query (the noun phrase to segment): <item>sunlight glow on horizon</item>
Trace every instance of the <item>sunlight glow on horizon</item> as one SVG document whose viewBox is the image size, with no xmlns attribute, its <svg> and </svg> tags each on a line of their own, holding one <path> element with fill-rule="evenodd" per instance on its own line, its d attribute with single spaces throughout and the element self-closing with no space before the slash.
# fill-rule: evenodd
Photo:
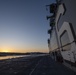
<svg viewBox="0 0 76 75">
<path fill-rule="evenodd" d="M 3 50 L 1 51 L 3 52 L 9 52 L 9 50 L 5 49 Z"/>
<path fill-rule="evenodd" d="M 15 53 L 21 53 L 34 52 L 41 52 L 48 53 L 49 52 L 48 49 L 34 49 L 36 48 L 29 49 L 31 48 L 27 49 L 14 49 L 6 48 L 2 48 L 1 50 L 0 48 L 0 52 L 10 53 L 8 52 Z"/>
</svg>

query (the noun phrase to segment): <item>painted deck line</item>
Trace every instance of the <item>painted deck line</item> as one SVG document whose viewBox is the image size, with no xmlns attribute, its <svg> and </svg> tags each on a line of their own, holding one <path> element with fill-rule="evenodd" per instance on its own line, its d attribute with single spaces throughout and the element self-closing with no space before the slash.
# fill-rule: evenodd
<svg viewBox="0 0 76 75">
<path fill-rule="evenodd" d="M 40 59 L 34 68 L 30 73 L 29 75 L 33 75 L 32 74 L 35 70 L 36 68 L 42 60 L 43 59 Z"/>
</svg>

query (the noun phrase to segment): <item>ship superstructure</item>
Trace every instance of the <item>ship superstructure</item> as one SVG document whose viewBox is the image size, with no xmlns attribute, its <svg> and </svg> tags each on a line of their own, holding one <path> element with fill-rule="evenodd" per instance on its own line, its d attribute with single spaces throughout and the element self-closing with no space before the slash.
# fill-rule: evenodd
<svg viewBox="0 0 76 75">
<path fill-rule="evenodd" d="M 51 15 L 52 16 L 47 16 L 47 19 L 51 20 L 50 21 L 50 29 L 48 30 L 48 34 L 50 34 L 50 38 L 48 39 L 48 43 L 49 51 L 50 55 L 57 61 L 62 62 L 68 64 L 72 67 L 76 68 L 76 0 L 56 0 L 56 3 L 53 3 L 49 5 L 47 5 L 50 9 L 49 8 Z"/>
</svg>

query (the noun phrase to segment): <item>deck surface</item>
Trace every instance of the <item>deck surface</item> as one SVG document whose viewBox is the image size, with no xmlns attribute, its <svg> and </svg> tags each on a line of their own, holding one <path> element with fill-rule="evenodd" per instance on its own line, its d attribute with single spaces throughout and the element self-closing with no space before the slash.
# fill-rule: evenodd
<svg viewBox="0 0 76 75">
<path fill-rule="evenodd" d="M 76 75 L 76 73 L 74 72 L 70 69 L 66 67 L 60 63 L 56 62 L 53 60 L 52 60 L 50 56 L 40 56 L 36 57 L 31 57 L 25 58 L 27 57 L 18 58 L 7 60 L 0 61 L 0 75 Z"/>
</svg>

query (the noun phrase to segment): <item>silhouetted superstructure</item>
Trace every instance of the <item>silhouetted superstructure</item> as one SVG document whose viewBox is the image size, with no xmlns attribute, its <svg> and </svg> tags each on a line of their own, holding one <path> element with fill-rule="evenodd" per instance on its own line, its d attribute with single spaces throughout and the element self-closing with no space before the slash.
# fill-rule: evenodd
<svg viewBox="0 0 76 75">
<path fill-rule="evenodd" d="M 70 0 L 69 1 L 67 0 L 56 0 L 56 2 L 46 6 L 49 7 L 50 13 L 51 16 L 47 16 L 47 20 L 50 20 L 50 27 L 48 31 L 48 34 L 50 34 L 50 39 L 49 37 L 48 42 L 49 52 L 53 59 L 57 60 L 55 61 L 63 62 L 66 66 L 69 65 L 68 67 L 72 68 L 73 70 L 76 69 L 76 20 L 75 22 L 76 18 L 76 0 L 72 0 L 74 1 Z"/>
</svg>

